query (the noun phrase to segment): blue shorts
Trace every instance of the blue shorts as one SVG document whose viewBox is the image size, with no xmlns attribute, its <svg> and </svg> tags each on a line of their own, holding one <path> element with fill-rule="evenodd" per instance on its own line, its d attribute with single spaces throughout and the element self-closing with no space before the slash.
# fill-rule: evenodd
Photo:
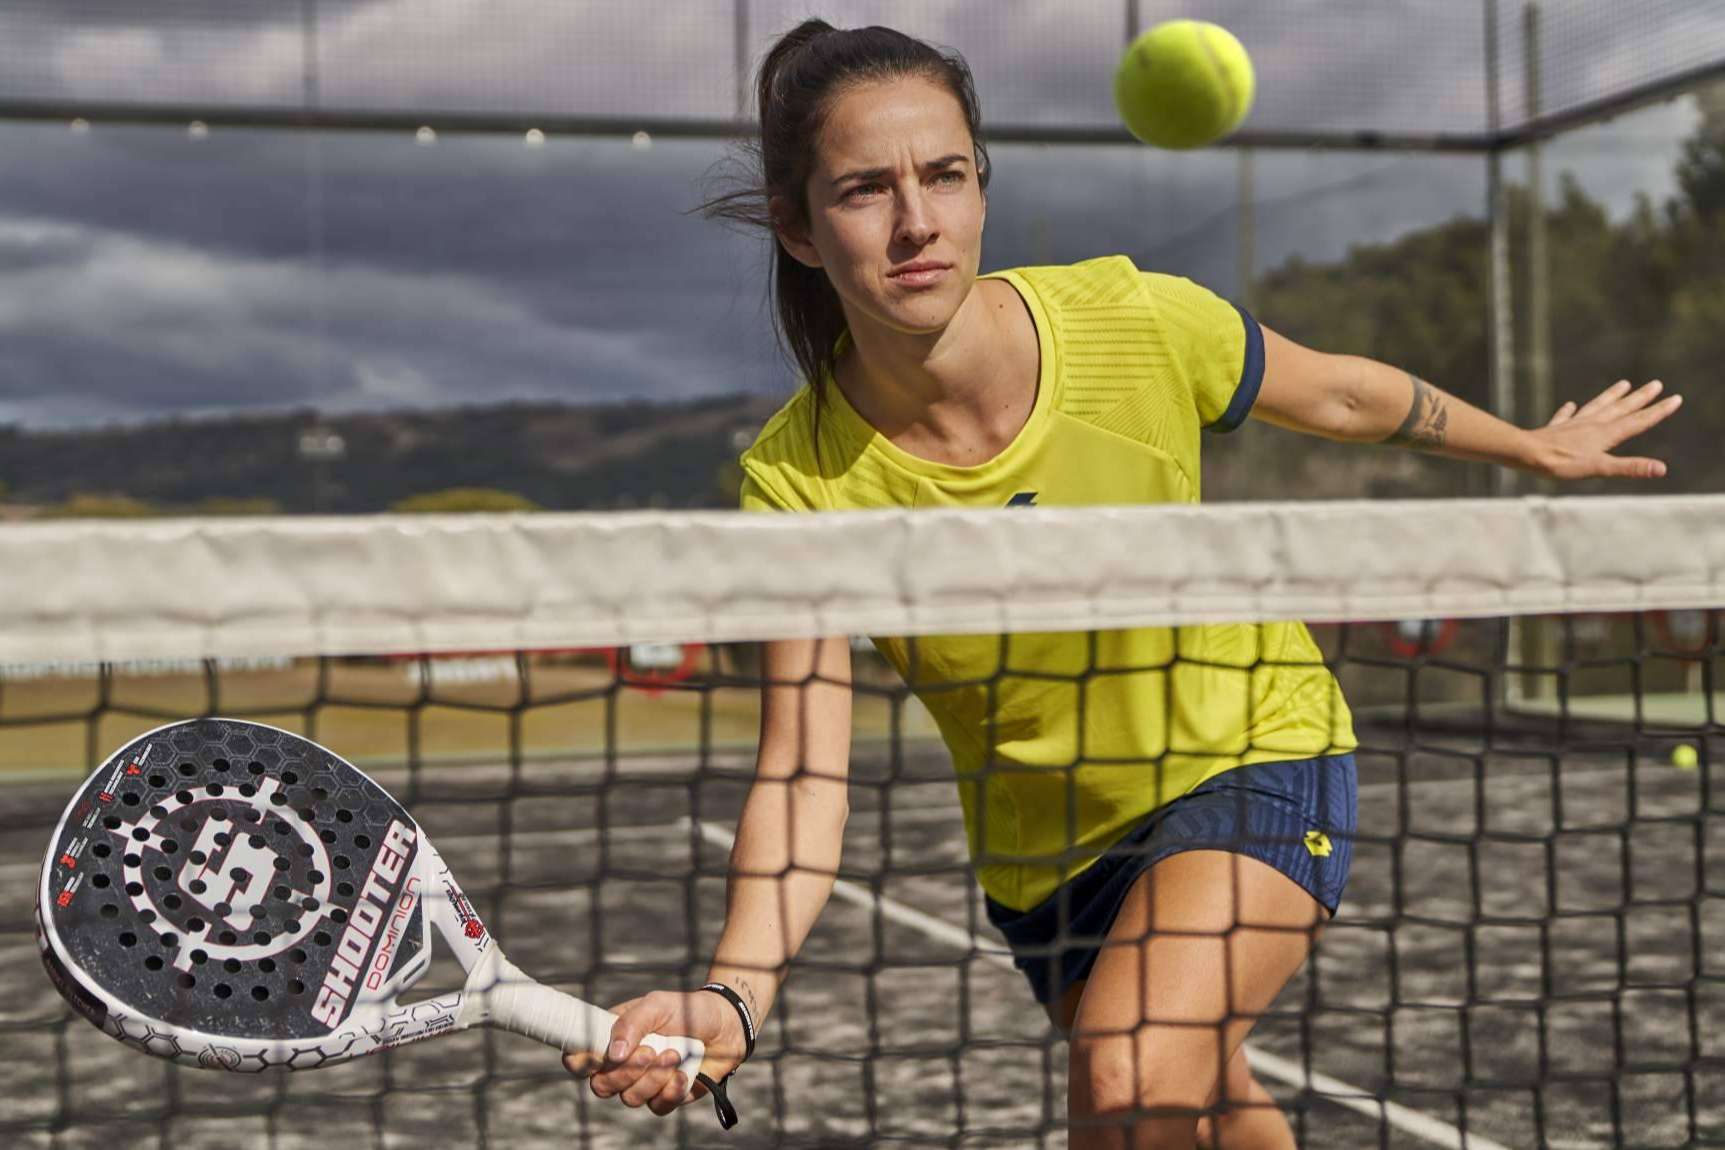
<svg viewBox="0 0 1725 1150">
<path fill-rule="evenodd" d="M 1298 883 L 1333 916 L 1339 904 L 1349 871 L 1357 816 L 1357 778 L 1352 754 L 1304 760 L 1251 765 L 1225 771 L 1148 815 L 1096 861 L 1031 910 L 1015 911 L 985 897 L 988 918 L 1008 938 L 1016 966 L 1027 975 L 1039 1003 L 1057 1002 L 1074 982 L 1087 978 L 1124 899 L 1137 877 L 1171 855 L 1196 849 L 1232 851 L 1263 861 Z"/>
</svg>

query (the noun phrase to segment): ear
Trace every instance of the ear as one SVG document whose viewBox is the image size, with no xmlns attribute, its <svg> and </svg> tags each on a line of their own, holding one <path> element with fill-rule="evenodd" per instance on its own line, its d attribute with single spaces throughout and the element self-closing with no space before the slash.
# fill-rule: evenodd
<svg viewBox="0 0 1725 1150">
<path fill-rule="evenodd" d="M 785 197 L 775 196 L 769 200 L 769 209 L 776 238 L 789 254 L 799 262 L 811 268 L 819 268 L 823 266 L 819 253 L 807 238 L 806 230 L 796 223 L 796 211 Z"/>
</svg>

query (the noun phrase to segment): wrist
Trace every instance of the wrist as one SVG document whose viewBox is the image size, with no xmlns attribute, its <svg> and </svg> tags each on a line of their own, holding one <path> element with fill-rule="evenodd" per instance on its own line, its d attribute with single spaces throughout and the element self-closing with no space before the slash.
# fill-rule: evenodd
<svg viewBox="0 0 1725 1150">
<path fill-rule="evenodd" d="M 1543 436 L 1536 429 L 1518 429 L 1520 437 L 1512 464 L 1522 470 L 1541 475 L 1552 475 L 1555 468 L 1555 452 Z"/>
<path fill-rule="evenodd" d="M 730 989 L 742 999 L 753 1028 L 757 1035 L 773 1005 L 783 978 L 783 971 L 743 962 L 713 961 L 698 986 L 718 984 Z"/>
<path fill-rule="evenodd" d="M 719 981 L 710 981 L 699 988 L 699 992 L 709 993 L 725 1001 L 724 1013 L 729 1015 L 729 1023 L 726 1027 L 727 1033 L 735 1036 L 735 1049 L 741 1052 L 736 1062 L 738 1067 L 751 1056 L 754 1049 L 758 1023 L 744 998 L 728 985 Z"/>
</svg>

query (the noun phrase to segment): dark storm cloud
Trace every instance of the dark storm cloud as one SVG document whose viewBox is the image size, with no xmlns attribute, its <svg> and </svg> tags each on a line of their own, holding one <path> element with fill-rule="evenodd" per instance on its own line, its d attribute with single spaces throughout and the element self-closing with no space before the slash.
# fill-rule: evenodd
<svg viewBox="0 0 1725 1150">
<path fill-rule="evenodd" d="M 113 419 L 169 410 L 257 405 L 343 408 L 510 398 L 667 398 L 759 387 L 777 380 L 760 314 L 734 277 L 749 263 L 748 245 L 683 212 L 695 203 L 697 178 L 717 152 L 708 145 L 663 146 L 643 155 L 618 142 L 564 143 L 533 153 L 497 140 L 448 141 L 430 149 L 385 137 L 323 139 L 322 215 L 308 213 L 303 142 L 268 134 L 224 157 L 171 132 L 143 130 L 77 136 L 13 128 L 9 155 L 39 154 L 35 179 L 1 182 L 0 256 L 12 270 L 1 279 L 0 414 L 16 419 L 60 421 L 91 406 Z"/>
<path fill-rule="evenodd" d="M 651 102 L 665 115 L 718 117 L 729 114 L 732 88 L 728 8 L 708 0 L 654 0 L 649 20 L 631 3 L 498 0 L 480 4 L 442 0 L 322 0 L 314 5 L 315 48 L 307 52 L 301 2 L 253 0 L 227 5 L 138 0 L 124 5 L 87 6 L 80 17 L 64 12 L 75 5 L 32 4 L 0 14 L 0 40 L 8 66 L 0 76 L 0 95 L 243 105 L 299 105 L 304 95 L 309 62 L 320 101 L 331 107 L 509 109 L 624 114 Z"/>
</svg>

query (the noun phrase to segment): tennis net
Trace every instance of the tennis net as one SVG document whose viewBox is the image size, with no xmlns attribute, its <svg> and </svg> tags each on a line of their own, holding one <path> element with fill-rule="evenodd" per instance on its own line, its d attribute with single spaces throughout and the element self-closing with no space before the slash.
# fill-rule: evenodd
<svg viewBox="0 0 1725 1150">
<path fill-rule="evenodd" d="M 1360 793 L 1351 878 L 1314 954 L 1258 1023 L 1247 1046 L 1256 1072 L 1307 1146 L 1679 1146 L 1725 1144 L 1725 809 L 1710 781 L 1725 740 L 1725 500 L 1703 497 L 754 516 L 719 514 L 20 524 L 0 529 L 0 776 L 10 964 L 0 979 L 0 1062 L 11 1084 L 0 1115 L 6 1145 L 318 1146 L 323 1145 L 1064 1146 L 1068 1042 L 1048 1025 L 984 909 L 941 719 L 946 688 L 1004 700 L 1010 678 L 1107 706 L 1111 682 L 1152 679 L 1175 711 L 1191 683 L 1261 675 L 1275 663 L 1263 645 L 1219 665 L 1190 656 L 1192 627 L 1303 619 L 1353 715 Z M 109 1040 L 47 993 L 27 927 L 39 852 L 81 775 L 140 731 L 193 714 L 252 718 L 308 734 L 371 773 L 414 811 L 517 966 L 606 1006 L 649 989 L 699 984 L 724 920 L 726 859 L 754 765 L 763 639 L 898 636 L 919 692 L 863 642 L 854 642 L 850 814 L 834 898 L 794 965 L 752 1060 L 731 1084 L 744 1124 L 721 1136 L 704 1105 L 665 1120 L 594 1099 L 531 1041 L 473 1032 L 310 1073 L 235 1075 L 180 1069 Z M 994 672 L 954 685 L 928 670 L 956 635 L 999 655 Z M 1141 664 L 1110 663 L 1110 634 L 1176 626 L 1165 655 Z M 1072 633 L 1083 637 L 1076 666 L 1013 656 Z M 1101 757 L 1078 736 L 1049 774 L 1063 786 Z M 1167 755 L 1111 767 L 1160 780 Z M 1024 767 L 998 752 L 979 769 L 984 780 Z M 1201 661 L 1212 677 L 1177 686 L 1182 665 Z"/>
</svg>

